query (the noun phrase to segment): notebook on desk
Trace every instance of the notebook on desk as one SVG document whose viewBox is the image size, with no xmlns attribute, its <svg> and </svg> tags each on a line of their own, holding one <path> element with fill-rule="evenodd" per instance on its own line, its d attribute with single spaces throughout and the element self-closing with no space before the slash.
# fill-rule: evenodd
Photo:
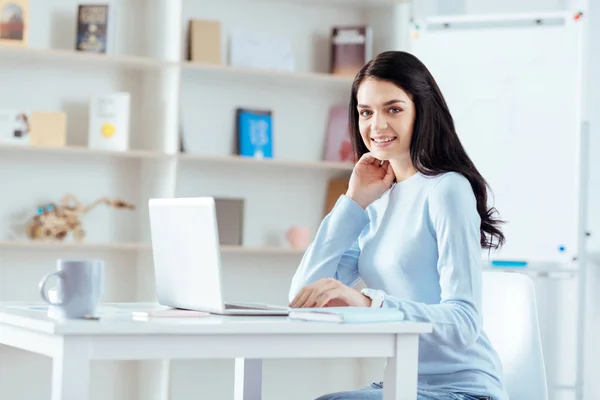
<svg viewBox="0 0 600 400">
<path fill-rule="evenodd" d="M 391 308 L 348 307 L 326 307 L 324 308 L 300 308 L 290 309 L 288 317 L 291 319 L 310 321 L 332 322 L 343 323 L 369 323 L 396 322 L 404 320 L 404 313 L 399 310 Z"/>
</svg>

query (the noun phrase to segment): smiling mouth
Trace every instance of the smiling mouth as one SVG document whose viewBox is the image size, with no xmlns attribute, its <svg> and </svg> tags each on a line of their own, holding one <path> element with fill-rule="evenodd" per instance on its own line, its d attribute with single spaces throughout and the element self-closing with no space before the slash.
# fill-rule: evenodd
<svg viewBox="0 0 600 400">
<path fill-rule="evenodd" d="M 371 142 L 377 147 L 384 147 L 389 145 L 393 143 L 396 139 L 396 137 L 388 137 L 386 138 L 371 138 Z"/>
<path fill-rule="evenodd" d="M 370 140 L 376 143 L 389 143 L 395 140 L 397 138 L 395 137 L 391 137 L 387 138 L 373 138 Z"/>
</svg>

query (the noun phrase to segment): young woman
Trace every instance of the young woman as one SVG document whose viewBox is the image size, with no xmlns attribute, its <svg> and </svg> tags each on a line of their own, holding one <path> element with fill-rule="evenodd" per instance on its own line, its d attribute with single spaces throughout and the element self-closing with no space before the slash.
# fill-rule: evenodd
<svg viewBox="0 0 600 400">
<path fill-rule="evenodd" d="M 482 250 L 502 246 L 504 239 L 494 209 L 487 206 L 487 183 L 474 166 L 459 141 L 451 115 L 440 90 L 427 68 L 414 56 L 405 52 L 393 51 L 381 53 L 363 67 L 353 82 L 350 104 L 350 121 L 353 145 L 359 159 L 354 168 L 346 194 L 341 196 L 331 212 L 324 218 L 293 279 L 290 291 L 290 307 L 356 306 L 373 307 L 393 307 L 403 311 L 406 320 L 431 322 L 433 333 L 420 335 L 418 390 L 418 400 L 466 400 L 483 399 L 506 400 L 501 364 L 482 327 L 481 303 L 482 299 L 481 268 Z M 381 382 L 360 390 L 326 395 L 319 400 L 382 399 Z M 353 288 L 361 278 L 368 288 L 360 291 Z"/>
</svg>

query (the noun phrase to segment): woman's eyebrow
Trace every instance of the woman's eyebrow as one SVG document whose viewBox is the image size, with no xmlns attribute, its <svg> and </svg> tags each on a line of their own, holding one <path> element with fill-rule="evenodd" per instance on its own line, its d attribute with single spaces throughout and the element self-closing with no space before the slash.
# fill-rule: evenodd
<svg viewBox="0 0 600 400">
<path fill-rule="evenodd" d="M 397 99 L 393 99 L 393 100 L 386 101 L 383 105 L 384 106 L 390 105 L 396 103 L 405 103 L 406 105 L 406 102 L 402 100 Z M 362 104 L 358 104 L 357 106 L 363 108 L 367 108 L 370 106 Z"/>
</svg>

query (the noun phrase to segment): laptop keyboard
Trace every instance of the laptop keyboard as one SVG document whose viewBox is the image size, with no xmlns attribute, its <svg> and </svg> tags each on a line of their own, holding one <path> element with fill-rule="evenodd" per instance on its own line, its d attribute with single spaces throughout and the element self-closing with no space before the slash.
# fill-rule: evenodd
<svg viewBox="0 0 600 400">
<path fill-rule="evenodd" d="M 250 309 L 248 310 L 257 309 L 268 309 L 265 307 L 245 306 L 236 304 L 226 304 L 225 307 L 227 309 Z"/>
<path fill-rule="evenodd" d="M 236 304 L 226 303 L 225 305 L 225 309 L 238 309 L 245 310 L 243 309 L 252 310 L 277 310 L 284 309 L 281 307 L 275 307 L 256 305 L 250 305 Z"/>
</svg>

